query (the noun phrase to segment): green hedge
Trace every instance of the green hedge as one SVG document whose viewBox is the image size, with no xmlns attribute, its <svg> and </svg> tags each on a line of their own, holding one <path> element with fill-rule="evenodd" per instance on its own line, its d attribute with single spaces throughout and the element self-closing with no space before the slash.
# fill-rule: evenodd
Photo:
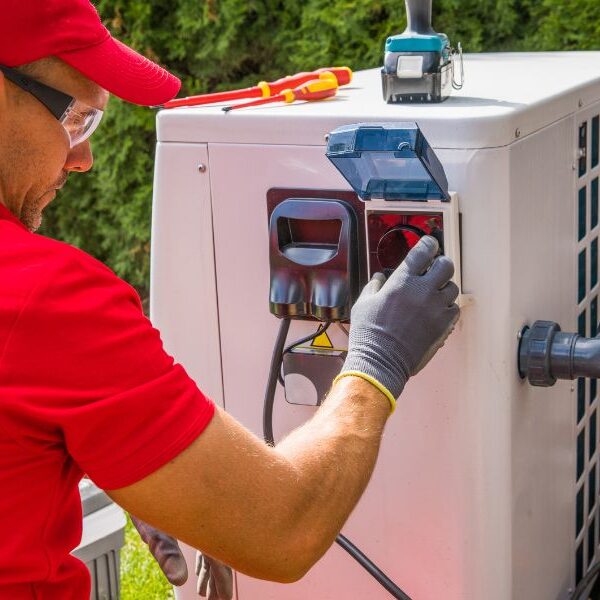
<svg viewBox="0 0 600 600">
<path fill-rule="evenodd" d="M 381 64 L 383 39 L 389 34 L 401 31 L 406 24 L 402 0 L 226 0 L 99 0 L 96 4 L 107 26 L 122 40 L 169 67 L 183 79 L 183 94 L 226 89 L 320 66 L 346 64 L 356 70 Z M 72 175 L 66 188 L 47 211 L 43 233 L 73 243 L 99 258 L 139 289 L 144 298 L 148 291 L 150 222 L 154 143 L 154 111 L 111 100 L 103 125 L 92 140 L 96 161 L 91 174 Z M 600 49 L 600 1 L 593 0 L 434 0 L 434 27 L 449 34 L 451 40 L 462 41 L 464 51 Z"/>
</svg>

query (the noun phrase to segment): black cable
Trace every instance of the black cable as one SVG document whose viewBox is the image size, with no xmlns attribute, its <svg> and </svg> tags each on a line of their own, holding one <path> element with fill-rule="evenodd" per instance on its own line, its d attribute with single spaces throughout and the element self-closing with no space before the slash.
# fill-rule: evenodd
<svg viewBox="0 0 600 600">
<path fill-rule="evenodd" d="M 283 351 L 290 325 L 290 318 L 283 318 L 281 322 L 272 355 L 268 381 L 265 393 L 263 408 L 263 436 L 266 443 L 271 446 L 274 446 L 273 426 L 273 408 L 276 388 L 283 357 Z"/>
<path fill-rule="evenodd" d="M 275 393 L 285 351 L 316 337 L 326 330 L 330 323 L 326 323 L 319 327 L 317 333 L 298 341 L 284 349 L 286 339 L 290 325 L 290 319 L 282 319 L 273 351 L 263 408 L 263 436 L 266 443 L 274 447 L 273 424 L 273 410 Z M 335 541 L 345 550 L 379 583 L 395 598 L 399 600 L 412 600 L 398 586 L 363 553 L 342 534 L 338 534 Z"/>
<path fill-rule="evenodd" d="M 336 538 L 336 542 L 345 550 L 366 570 L 393 596 L 400 600 L 411 600 L 411 598 L 407 595 L 382 571 L 365 555 L 344 536 L 340 533 Z"/>
<path fill-rule="evenodd" d="M 304 337 L 293 343 L 289 345 L 283 350 L 282 357 L 283 362 L 283 356 L 289 352 L 294 348 L 303 344 L 307 342 L 312 341 L 318 337 L 328 329 L 331 323 L 330 321 L 325 323 L 320 323 L 316 332 Z M 285 385 L 282 373 L 280 367 L 278 374 L 278 380 L 281 386 Z"/>
</svg>

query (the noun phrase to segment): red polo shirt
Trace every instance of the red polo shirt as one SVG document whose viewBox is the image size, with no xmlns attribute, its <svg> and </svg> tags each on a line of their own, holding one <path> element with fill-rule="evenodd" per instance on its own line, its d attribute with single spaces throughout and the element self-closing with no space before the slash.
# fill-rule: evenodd
<svg viewBox="0 0 600 600">
<path fill-rule="evenodd" d="M 82 518 L 77 484 L 85 472 L 102 489 L 118 489 L 144 478 L 183 451 L 208 425 L 215 406 L 202 394 L 180 365 L 165 353 L 158 333 L 144 316 L 136 292 L 102 264 L 74 247 L 30 233 L 0 204 L 0 600 L 89 600 L 90 580 L 85 566 L 69 554 L 80 542 Z"/>
</svg>

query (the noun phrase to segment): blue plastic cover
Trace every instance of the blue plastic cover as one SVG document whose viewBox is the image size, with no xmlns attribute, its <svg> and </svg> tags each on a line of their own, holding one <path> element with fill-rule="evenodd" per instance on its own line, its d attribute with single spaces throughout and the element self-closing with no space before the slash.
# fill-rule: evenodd
<svg viewBox="0 0 600 600">
<path fill-rule="evenodd" d="M 343 126 L 330 133 L 326 155 L 349 183 L 362 200 L 372 199 L 426 201 L 431 199 L 449 201 L 448 186 L 447 179 L 441 164 L 416 123 L 404 122 L 394 123 L 366 123 Z"/>
</svg>

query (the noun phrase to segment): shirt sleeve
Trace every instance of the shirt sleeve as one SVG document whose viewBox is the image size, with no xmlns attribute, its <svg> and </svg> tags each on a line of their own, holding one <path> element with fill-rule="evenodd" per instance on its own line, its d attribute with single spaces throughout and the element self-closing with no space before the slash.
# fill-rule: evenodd
<svg viewBox="0 0 600 600">
<path fill-rule="evenodd" d="M 28 443 L 55 448 L 62 443 L 67 454 L 103 489 L 114 489 L 129 485 L 145 477 L 175 457 L 203 432 L 214 414 L 214 404 L 206 398 L 187 374 L 165 351 L 158 332 L 144 315 L 137 292 L 101 264 L 85 255 L 76 254 L 55 267 L 40 280 L 21 313 L 5 349 L 2 361 L 3 378 L 8 379 L 10 394 L 9 409 L 13 417 L 14 431 Z"/>
</svg>

